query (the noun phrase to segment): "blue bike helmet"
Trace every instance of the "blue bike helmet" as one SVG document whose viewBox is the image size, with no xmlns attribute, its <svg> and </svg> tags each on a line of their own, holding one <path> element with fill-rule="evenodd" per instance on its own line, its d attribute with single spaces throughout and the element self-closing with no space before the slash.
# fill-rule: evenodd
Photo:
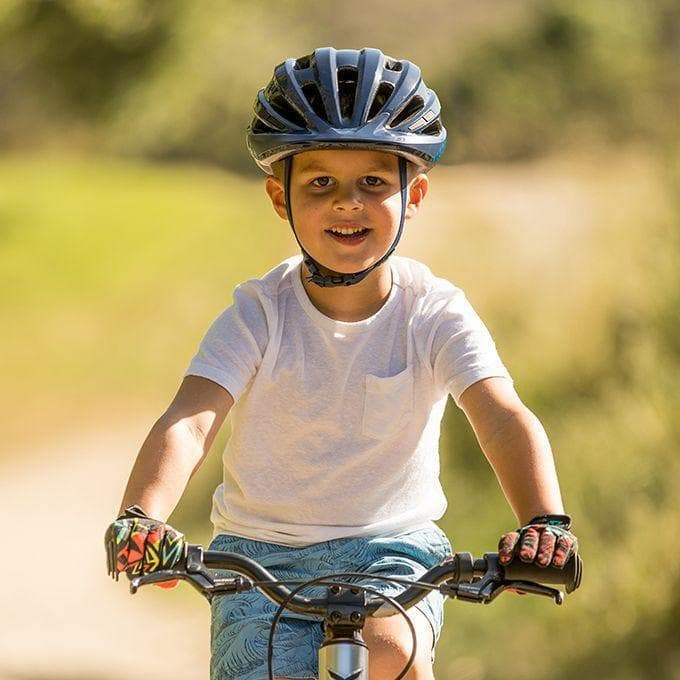
<svg viewBox="0 0 680 680">
<path fill-rule="evenodd" d="M 289 58 L 277 66 L 269 84 L 258 92 L 254 105 L 254 117 L 247 129 L 247 146 L 257 165 L 268 174 L 273 174 L 272 163 L 283 159 L 285 200 L 288 219 L 311 275 L 309 280 L 321 286 L 355 285 L 391 255 L 401 238 L 408 199 L 406 159 L 428 171 L 439 159 L 446 147 L 446 131 L 440 119 L 441 106 L 435 92 L 427 88 L 416 65 L 406 60 L 397 60 L 385 55 L 378 49 L 340 50 L 326 46 L 298 59 Z M 367 269 L 351 274 L 322 275 L 320 265 L 304 249 L 295 232 L 290 201 L 290 179 L 293 155 L 303 151 L 329 148 L 357 148 L 387 151 L 398 155 L 402 203 L 400 226 L 396 238 L 386 253 Z"/>
</svg>

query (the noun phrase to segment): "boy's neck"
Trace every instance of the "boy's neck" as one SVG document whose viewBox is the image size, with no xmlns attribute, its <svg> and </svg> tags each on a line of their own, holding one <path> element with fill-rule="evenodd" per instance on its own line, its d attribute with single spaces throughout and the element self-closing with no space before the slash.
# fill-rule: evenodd
<svg viewBox="0 0 680 680">
<path fill-rule="evenodd" d="M 311 302 L 322 314 L 338 321 L 351 322 L 361 321 L 377 313 L 384 304 L 389 296 L 392 285 L 392 272 L 388 260 L 368 274 L 360 283 L 350 286 L 321 287 L 312 282 L 306 280 L 310 273 L 303 261 L 301 268 L 301 278 L 302 284 Z M 323 273 L 328 273 L 325 269 L 321 269 Z"/>
</svg>

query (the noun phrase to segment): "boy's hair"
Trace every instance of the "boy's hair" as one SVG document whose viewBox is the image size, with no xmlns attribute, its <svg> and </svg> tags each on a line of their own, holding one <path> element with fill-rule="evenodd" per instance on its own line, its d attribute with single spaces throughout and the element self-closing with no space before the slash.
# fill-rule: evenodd
<svg viewBox="0 0 680 680">
<path fill-rule="evenodd" d="M 419 165 L 407 159 L 407 180 L 410 181 L 416 176 L 421 173 L 427 173 L 429 169 Z M 282 182 L 284 178 L 284 161 L 282 160 L 272 162 L 271 167 L 274 178 L 275 177 Z"/>
</svg>

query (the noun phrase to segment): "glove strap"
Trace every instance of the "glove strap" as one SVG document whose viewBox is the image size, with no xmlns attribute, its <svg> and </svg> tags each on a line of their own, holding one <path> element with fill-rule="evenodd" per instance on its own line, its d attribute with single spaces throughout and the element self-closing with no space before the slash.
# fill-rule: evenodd
<svg viewBox="0 0 680 680">
<path fill-rule="evenodd" d="M 126 508 L 122 514 L 117 517 L 117 519 L 129 519 L 133 518 L 148 519 L 152 519 L 144 511 L 140 506 L 135 504 Z"/>
<path fill-rule="evenodd" d="M 570 530 L 572 520 L 570 515 L 564 514 L 545 514 L 543 515 L 536 516 L 529 521 L 527 525 L 536 524 L 544 524 L 550 526 L 558 526 Z"/>
</svg>

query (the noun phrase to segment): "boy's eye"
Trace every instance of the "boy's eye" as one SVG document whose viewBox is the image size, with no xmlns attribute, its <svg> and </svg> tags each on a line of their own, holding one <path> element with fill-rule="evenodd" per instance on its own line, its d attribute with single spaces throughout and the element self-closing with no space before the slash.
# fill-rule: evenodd
<svg viewBox="0 0 680 680">
<path fill-rule="evenodd" d="M 326 176 L 322 176 L 314 179 L 311 183 L 312 184 L 318 187 L 325 187 L 329 186 L 330 182 L 330 177 Z M 322 182 L 319 184 L 314 184 L 318 182 Z"/>
<path fill-rule="evenodd" d="M 369 186 L 379 186 L 383 184 L 383 180 L 378 177 L 374 176 L 367 176 L 364 178 Z"/>
</svg>

